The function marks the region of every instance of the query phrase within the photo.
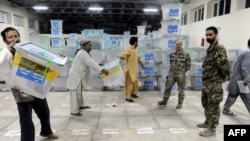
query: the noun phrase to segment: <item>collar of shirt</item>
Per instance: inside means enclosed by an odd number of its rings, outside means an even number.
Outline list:
[[[218,45],[218,41],[216,41],[214,45],[210,45],[208,49],[207,48],[207,52],[209,52],[215,49]]]

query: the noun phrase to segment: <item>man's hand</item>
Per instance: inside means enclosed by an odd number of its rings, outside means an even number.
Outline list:
[[[66,55],[62,53],[58,53],[58,55],[60,55],[62,57],[66,57]]]
[[[100,71],[106,75],[110,74],[108,73],[110,72],[106,69],[102,69],[104,70]]]
[[[142,69],[144,69],[146,67],[143,65],[141,65]]]
[[[249,85],[248,84],[248,81],[244,81],[243,84],[245,86]]]

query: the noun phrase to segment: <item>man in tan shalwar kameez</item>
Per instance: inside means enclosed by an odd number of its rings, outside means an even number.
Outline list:
[[[138,62],[142,67],[144,70],[144,64],[141,62],[137,53],[138,42],[138,38],[136,37],[131,37],[130,40],[130,45],[122,54],[119,58],[123,60],[126,60],[125,75],[125,89],[126,101],[130,102],[134,102],[132,98],[138,98],[137,94],[138,90]]]

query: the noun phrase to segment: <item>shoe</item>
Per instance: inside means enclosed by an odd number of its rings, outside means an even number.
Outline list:
[[[182,108],[182,104],[178,104],[176,107],[176,109],[181,109]]]
[[[89,106],[80,106],[79,109],[88,109],[92,107]]]
[[[131,94],[131,97],[134,98],[140,98],[135,94]]]
[[[81,116],[83,115],[79,112],[77,113],[70,113],[72,114],[70,115]]]
[[[126,99],[126,101],[130,102],[134,102],[134,100],[130,99]]]
[[[48,135],[44,135],[40,134],[40,136],[45,137],[47,137],[49,139],[58,139],[59,137],[59,136],[53,133],[52,133]]]
[[[163,106],[165,106],[167,104],[166,100],[161,100],[163,101],[160,101],[159,100],[158,105]]]
[[[207,129],[199,133],[200,136],[206,137],[211,136],[215,136],[216,134],[216,133],[215,129]]]
[[[223,109],[223,114],[226,115],[232,116],[236,116],[237,115],[229,110]]]
[[[201,123],[196,125],[198,126],[196,127],[201,128],[208,128],[209,125],[206,123]]]

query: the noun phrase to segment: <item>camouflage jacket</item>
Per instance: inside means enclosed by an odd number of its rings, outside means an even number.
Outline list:
[[[217,42],[214,46],[210,46],[206,51],[207,51],[207,53],[203,62],[202,67],[203,71],[202,72],[202,80],[206,82],[210,82],[214,81],[221,82],[225,82],[228,77],[229,77],[230,71],[229,61],[227,56],[227,52],[225,48],[222,44],[220,44]]]
[[[171,74],[181,74],[185,75],[186,71],[188,71],[190,69],[191,65],[191,58],[189,54],[183,51],[184,52],[180,53],[174,52],[170,54],[170,70]]]

